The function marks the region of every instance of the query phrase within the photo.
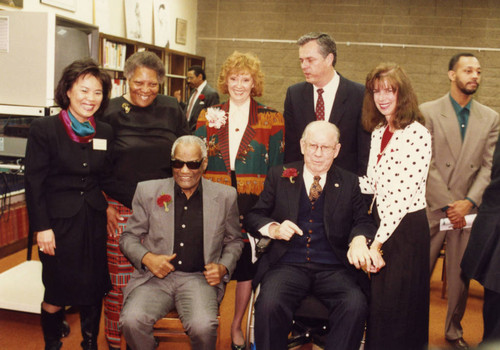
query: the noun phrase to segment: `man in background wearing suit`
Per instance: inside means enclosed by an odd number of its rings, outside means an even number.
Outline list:
[[[478,215],[474,222],[471,231],[471,235],[462,261],[461,266],[466,276],[475,279],[483,285],[484,289],[484,298],[483,313],[484,327],[482,343],[491,346],[492,350],[496,341],[496,348],[500,348],[500,225],[500,137],[494,151],[491,179],[490,183],[484,192]]]
[[[191,89],[190,96],[187,103],[180,102],[180,91],[178,91],[174,94],[180,103],[182,108],[185,110],[186,117],[191,131],[194,132],[195,130],[198,117],[202,109],[210,107],[219,103],[219,96],[216,90],[211,87],[206,81],[206,75],[201,66],[196,65],[188,68],[187,77],[187,82],[190,89]]]
[[[363,129],[361,122],[361,117],[364,94],[364,86],[349,80],[337,73],[335,69],[337,58],[336,43],[328,34],[311,32],[298,39],[300,64],[305,77],[306,81],[293,85],[288,88],[284,106],[285,132],[285,162],[297,161],[302,159],[299,141],[303,131],[310,122],[316,120],[326,120],[336,125],[340,131],[340,142],[342,146],[342,151],[336,159],[336,165],[359,175],[365,175],[367,166],[370,144],[370,134]]]
[[[155,350],[155,341],[153,335],[153,325],[170,311],[176,309],[190,338],[193,349],[214,350],[216,346],[218,323],[217,319],[219,304],[223,297],[225,284],[234,270],[243,246],[237,206],[237,195],[234,188],[201,179],[207,165],[207,150],[204,142],[196,136],[184,136],[177,139],[172,148],[172,162],[173,178],[139,182],[132,204],[133,213],[128,222],[126,229],[120,238],[120,247],[125,256],[130,259],[135,269],[124,291],[124,305],[120,318],[120,325],[128,345],[133,350]]]
[[[340,150],[338,127],[326,121],[314,121],[307,126],[299,144],[305,160],[271,168],[265,182],[264,189],[257,203],[244,220],[251,232],[258,231],[272,239],[268,250],[260,259],[256,275],[252,281],[255,288],[260,282],[260,291],[255,306],[255,340],[257,350],[286,349],[294,312],[303,298],[311,294],[317,297],[328,309],[330,329],[325,342],[327,350],[359,350],[368,309],[366,296],[362,290],[362,285],[367,283],[366,275],[356,268],[375,272],[383,266],[384,262],[378,251],[373,252],[367,248],[367,241],[373,238],[376,228],[367,212],[367,208],[361,194],[357,175],[332,165]]]
[[[436,100],[422,104],[420,108],[426,120],[426,125],[432,136],[432,147],[433,151],[427,183],[426,199],[431,238],[430,266],[432,271],[444,241],[446,240],[446,272],[448,288],[448,309],[445,325],[445,338],[454,349],[469,349],[468,345],[464,339],[461,323],[465,310],[468,293],[469,282],[462,273],[460,264],[470,236],[470,228],[466,228],[465,215],[477,212],[484,191],[490,180],[493,153],[499,130],[499,114],[471,98],[478,88],[481,80],[481,68],[478,59],[469,53],[461,53],[452,57],[449,63],[448,77],[451,83],[450,92]],[[440,231],[440,222],[441,218],[448,218],[453,225],[453,230]]]

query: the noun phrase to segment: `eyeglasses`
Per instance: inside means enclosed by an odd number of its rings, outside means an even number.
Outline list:
[[[173,159],[172,158],[171,163],[172,168],[178,169],[182,169],[184,166],[185,165],[189,168],[187,169],[196,170],[200,168],[203,161],[203,159],[198,161],[187,161],[187,162],[179,160]]]
[[[307,142],[306,144],[309,150],[314,153],[319,149],[320,149],[322,153],[329,154],[334,152],[335,148],[334,146],[329,146],[321,145],[310,143]]]

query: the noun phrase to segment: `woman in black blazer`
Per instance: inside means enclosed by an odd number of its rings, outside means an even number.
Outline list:
[[[31,230],[36,233],[43,268],[42,275],[45,291],[42,307],[41,320],[46,349],[58,349],[63,345],[60,341],[65,305],[79,306],[84,349],[97,349],[97,338],[103,297],[110,289],[110,280],[107,267],[106,248],[106,214],[107,202],[102,193],[104,191],[118,197],[122,203],[130,203],[134,189],[120,184],[112,180],[109,158],[112,147],[112,130],[110,126],[95,120],[93,116],[105,108],[109,99],[110,79],[91,58],[74,62],[65,68],[56,90],[55,100],[62,109],[59,115],[37,119],[31,124],[26,153],[26,197]]]

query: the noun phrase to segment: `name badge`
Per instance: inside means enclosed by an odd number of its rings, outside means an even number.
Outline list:
[[[106,139],[102,139],[94,138],[93,141],[93,149],[95,150],[99,150],[106,151],[107,149],[107,141]]]

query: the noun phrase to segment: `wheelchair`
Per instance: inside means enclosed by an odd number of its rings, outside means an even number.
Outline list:
[[[323,305],[319,299],[314,296],[310,295],[302,300],[298,308],[295,312],[291,332],[288,339],[288,349],[293,349],[306,344],[311,343],[320,349],[324,349],[326,336],[329,330],[328,309]],[[246,331],[246,342],[247,349],[255,350],[254,339],[254,305],[259,292],[259,287],[252,293],[248,308]],[[364,350],[366,330],[365,325],[365,333],[361,342],[359,350]]]
[[[292,328],[288,340],[288,349],[294,349],[306,344],[311,343],[323,350],[325,346],[326,335],[329,330],[329,324],[328,311],[326,307],[318,298],[312,295],[307,295],[301,302],[294,314]],[[252,293],[248,307],[246,331],[246,347],[250,350],[256,350],[254,342],[255,341],[254,330],[254,305],[260,290],[260,284]],[[261,237],[260,240],[254,238],[250,240],[252,244],[252,253],[257,260],[261,255],[265,253],[271,241],[269,237]],[[359,350],[364,350],[366,331],[366,324],[365,331],[362,338]]]

